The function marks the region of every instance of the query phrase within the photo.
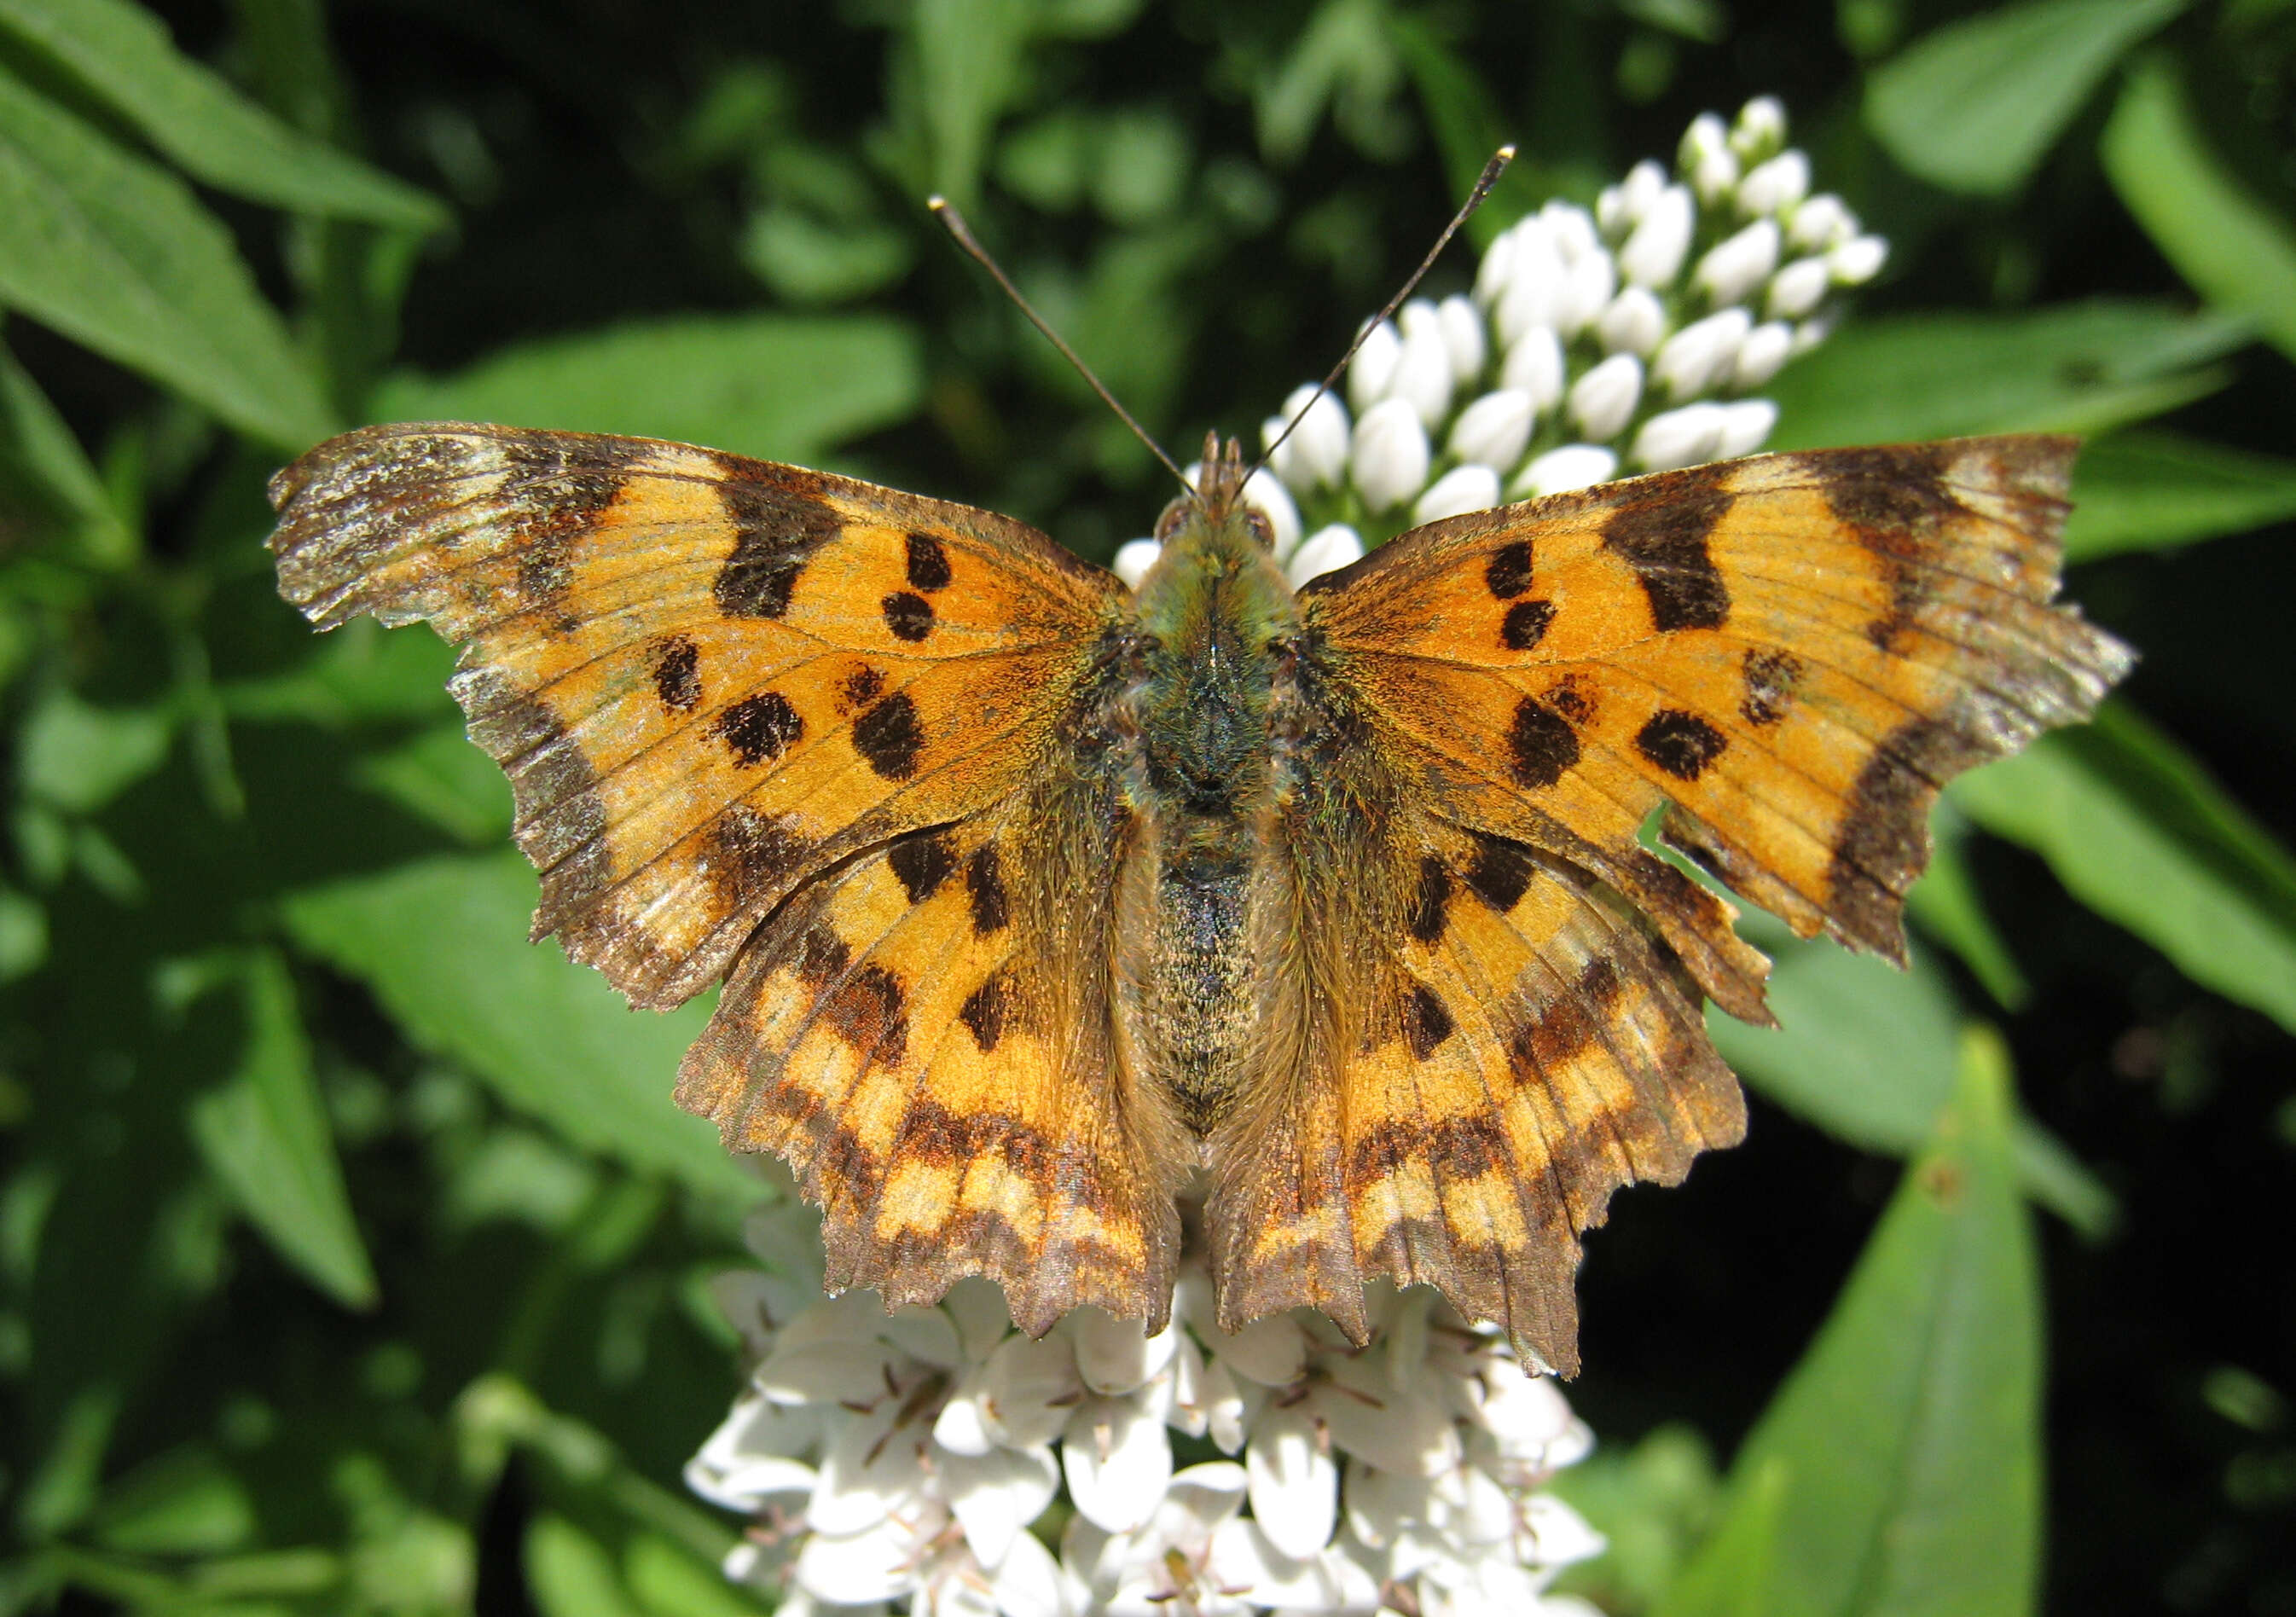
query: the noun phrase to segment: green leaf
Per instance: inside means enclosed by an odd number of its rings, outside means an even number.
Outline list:
[[[177,52],[159,20],[126,0],[0,0],[0,32],[36,52],[144,135],[155,147],[196,178],[242,198],[309,213],[357,218],[425,231],[443,226],[448,215],[436,199],[301,135],[244,97],[212,71]]]
[[[540,428],[636,434],[698,443],[769,459],[810,461],[849,439],[907,419],[922,403],[922,367],[915,334],[905,323],[880,317],[696,316],[630,324],[589,334],[514,347],[453,378],[428,379],[403,373],[386,382],[373,405],[377,420],[455,419],[500,422]]]
[[[528,1585],[544,1617],[646,1617],[622,1587],[611,1557],[603,1545],[560,1515],[538,1515],[528,1530],[525,1547]]]
[[[2251,316],[2265,336],[2285,355],[2296,359],[2296,234],[2276,213],[2247,192],[2209,148],[2190,111],[2180,80],[2167,60],[2142,62],[2131,74],[2103,135],[2101,155],[2105,170],[2126,206],[2185,279],[2213,304]]]
[[[0,494],[29,494],[42,505],[63,515],[87,561],[100,567],[115,567],[132,558],[136,543],[75,435],[35,382],[6,350],[0,349]]]
[[[1658,1617],[1769,1617],[1774,1573],[1788,1477],[1785,1459],[1772,1456],[1755,1471],[1736,1480],[1730,1508],[1655,1606]]]
[[[251,1538],[257,1526],[255,1508],[245,1484],[207,1448],[193,1443],[168,1449],[110,1486],[86,1523],[92,1538],[109,1549],[141,1555],[212,1555],[239,1547]]]
[[[1721,1523],[1684,1577],[1685,1599],[1663,1608],[1670,1617],[1745,1610],[1715,1564],[1767,1568],[1764,1617],[1854,1617],[1858,1614],[2012,1617],[2032,1611],[2039,1565],[2041,1323],[2034,1243],[2015,1190],[2011,1139],[2011,1073],[1997,1038],[1975,1030],[1964,1038],[1952,1104],[1923,1156],[1911,1165],[1825,1326],[1740,1450]]]
[[[2086,446],[2075,468],[2074,506],[2065,531],[2067,561],[2079,562],[2133,550],[2160,550],[2296,518],[2296,460],[2258,455],[2155,430],[2112,434]]]
[[[2247,327],[2230,316],[2194,316],[2166,304],[2098,299],[2013,314],[1924,314],[1880,317],[1854,323],[1782,373],[1769,390],[1782,409],[1773,448],[1815,447],[2006,431],[2098,432],[2164,412],[2222,387],[2226,374],[2208,364],[2245,341]]]
[[[244,998],[247,1036],[237,1070],[223,1085],[195,1098],[187,1112],[191,1136],[211,1172],[235,1205],[290,1264],[348,1307],[372,1306],[379,1290],[352,1211],[311,1064],[310,1052],[285,964],[275,954],[264,950],[249,956],[237,972]]]
[[[652,1173],[666,1174],[709,1196],[763,1200],[762,1185],[721,1150],[714,1128],[677,1110],[669,1097],[678,1062],[707,1021],[707,1006],[693,1004],[669,1014],[632,1013],[595,973],[568,962],[554,945],[526,942],[537,881],[520,857],[506,850],[494,856],[439,858],[291,896],[284,911],[290,931],[304,947],[370,985],[413,1039],[463,1064],[514,1110],[545,1122],[575,1146]]]
[[[2182,11],[2185,0],[2038,0],[1954,22],[1924,37],[1870,76],[1865,106],[1866,125],[1904,168],[1946,189],[1998,195],[2025,181],[2112,66],[2132,46]]]
[[[261,299],[227,232],[173,176],[118,147],[0,70],[0,302],[183,395],[232,424],[275,446],[298,449],[333,431],[333,419],[313,379],[296,357],[276,313]]]
[[[1966,858],[1967,823],[1956,812],[1941,808],[1932,816],[1932,851],[1929,867],[1906,895],[1907,914],[1929,936],[1951,950],[2001,1006],[2013,1010],[2022,1006],[2030,990],[2008,946],[1993,923]]]
[[[1953,1095],[1961,1018],[1952,990],[1923,950],[1915,948],[1906,972],[1823,941],[1766,938],[1761,941],[1775,960],[1767,994],[1780,1026],[1758,1029],[1710,1007],[1708,1029],[1722,1055],[1751,1088],[1810,1124],[1863,1151],[1908,1156],[1931,1138]],[[2025,1181],[2027,1191],[2086,1234],[2101,1234],[2116,1217],[2112,1196],[2041,1125],[2020,1117],[2013,1127],[2021,1158],[2029,1154],[2042,1170]]]
[[[454,651],[433,633],[411,629],[388,630],[371,619],[360,618],[318,638],[300,664],[282,674],[222,684],[217,693],[224,711],[234,719],[255,721],[299,721],[335,727],[363,722],[446,719],[458,711],[446,688],[456,665]]]
[[[1984,828],[2038,853],[2076,898],[2156,948],[2197,983],[2260,1011],[2296,1032],[2296,861],[2210,780],[2198,764],[2121,703],[2107,703],[2090,726],[2046,735],[2026,752],[1964,777],[1950,788],[1950,800]]]
[[[353,778],[467,844],[491,845],[507,837],[512,824],[512,800],[508,784],[495,762],[468,739],[461,724],[449,724],[430,729],[399,747],[365,757],[354,767]]]
[[[164,763],[172,744],[176,727],[168,714],[153,708],[104,708],[87,703],[64,686],[51,686],[25,718],[19,740],[18,773],[26,792],[46,806],[82,814],[98,809]]]
[[[624,1567],[629,1588],[651,1617],[758,1617],[765,1606],[750,1599],[719,1570],[660,1534],[642,1531],[632,1533],[624,1555]]]
[[[930,171],[934,189],[968,208],[975,200],[991,133],[1020,89],[1031,20],[1028,0],[917,0],[911,26],[922,116],[929,139]]]

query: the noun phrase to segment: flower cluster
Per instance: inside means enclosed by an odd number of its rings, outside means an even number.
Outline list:
[[[1349,369],[1345,400],[1303,385],[1263,427],[1263,442],[1281,445],[1246,492],[1268,515],[1292,584],[1355,561],[1366,546],[1412,525],[1603,481],[1624,471],[1660,471],[1752,453],[1767,439],[1776,406],[1756,394],[1787,360],[1824,339],[1835,292],[1873,278],[1888,253],[1835,195],[1812,193],[1808,156],[1787,146],[1784,109],[1767,96],[1748,103],[1733,124],[1702,113],[1682,136],[1673,175],[1646,160],[1600,196],[1594,211],[1554,201],[1496,237],[1480,259],[1472,295],[1414,300],[1367,334]],[[1144,538],[1119,549],[1114,569],[1136,585],[1159,552]]]
[[[898,1602],[931,1617],[1241,1617],[1258,1612],[1599,1617],[1586,1603],[1545,1592],[1557,1569],[1600,1552],[1603,1539],[1541,1484],[1592,1444],[1551,1382],[1525,1374],[1496,1336],[1460,1321],[1431,1292],[1384,1290],[1374,1298],[1372,1346],[1355,1350],[1308,1309],[1220,1332],[1200,1262],[1184,1264],[1170,1326],[1154,1336],[1086,1307],[1037,1341],[1014,1332],[996,1288],[978,1279],[960,1283],[939,1306],[885,1312],[873,1292],[824,1300],[816,1276],[791,1272],[790,1255],[818,1251],[817,1226],[788,1202],[752,1219],[751,1244],[776,1267],[722,1276],[715,1290],[755,1359],[747,1390],[687,1468],[690,1486],[754,1523],[726,1565],[729,1578],[778,1593],[787,1617],[865,1617]],[[1067,1509],[1055,1549],[1041,1536],[1064,1489]]]

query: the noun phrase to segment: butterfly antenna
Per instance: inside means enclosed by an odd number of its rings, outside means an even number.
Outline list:
[[[1014,305],[1076,370],[1101,398],[1181,483],[1193,492],[1193,485],[1173,459],[1145,431],[1065,340],[1036,310],[998,264],[976,240],[960,212],[940,194],[929,197],[927,206],[959,246],[983,267]]]
[[[1344,354],[1317,386],[1313,396],[1290,420],[1252,467],[1254,472],[1264,467],[1321,398],[1329,393],[1370,333],[1390,318],[1416,288],[1455,234],[1484,201],[1517,152],[1514,144],[1503,144],[1485,165],[1470,194],[1407,280],[1374,317],[1363,324]]]

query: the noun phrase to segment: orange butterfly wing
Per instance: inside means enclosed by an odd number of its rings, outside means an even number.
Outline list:
[[[1041,880],[1011,874],[1005,923],[984,931],[964,881],[912,886],[944,842],[969,873],[1002,856],[1009,874],[1038,867],[1062,836],[1108,836],[1111,812],[1046,795],[1086,777],[1063,723],[1099,696],[1103,644],[1129,596],[1118,581],[1007,518],[827,475],[660,441],[459,425],[372,427],[319,446],[274,480],[281,590],[323,628],[366,612],[390,624],[426,619],[463,650],[454,693],[515,788],[517,841],[543,874],[537,925],[643,1006],[673,1006],[733,970],[717,1016],[683,1070],[679,1099],[718,1121],[733,1146],[781,1151],[830,1212],[832,1268],[899,1301],[937,1295],[963,1273],[990,1273],[1042,1325],[1078,1300],[1161,1317],[1176,1232],[1159,1114],[1105,1076],[1107,942],[1076,932],[1090,898],[1052,905]],[[1078,892],[1108,891],[1112,849],[1059,866]],[[924,1195],[961,1150],[971,1174],[944,1202]]]
[[[1643,846],[1645,824],[1795,928],[1902,958],[1901,899],[1927,859],[1926,813],[1944,780],[2087,713],[2130,661],[2125,647],[2054,604],[2070,440],[2004,439],[1764,457],[1673,472],[1427,525],[1301,592],[1311,702],[1348,744],[1308,765],[1294,844],[1304,935],[1402,940],[1308,954],[1316,994],[1364,1004],[1227,1144],[1223,1308],[1237,1318],[1295,1301],[1334,1308],[1363,1276],[1435,1281],[1464,1312],[1507,1320],[1525,1350],[1566,1370],[1576,1361],[1570,1291],[1578,1241],[1618,1184],[1680,1178],[1698,1146],[1736,1138],[1740,1103],[1694,1016],[1700,989],[1738,1015],[1763,1019],[1760,959],[1729,931],[1729,910]],[[1454,900],[1431,936],[1413,926],[1422,892],[1475,891],[1469,845],[1529,861],[1542,873],[1513,906]]]

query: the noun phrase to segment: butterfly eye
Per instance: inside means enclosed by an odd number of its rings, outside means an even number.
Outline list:
[[[1265,514],[1259,510],[1247,508],[1243,515],[1249,530],[1258,544],[1264,549],[1272,549],[1275,538],[1272,524]]]
[[[1168,542],[1185,521],[1193,507],[1189,500],[1183,498],[1171,501],[1161,513],[1155,527],[1154,537],[1159,543]]]

